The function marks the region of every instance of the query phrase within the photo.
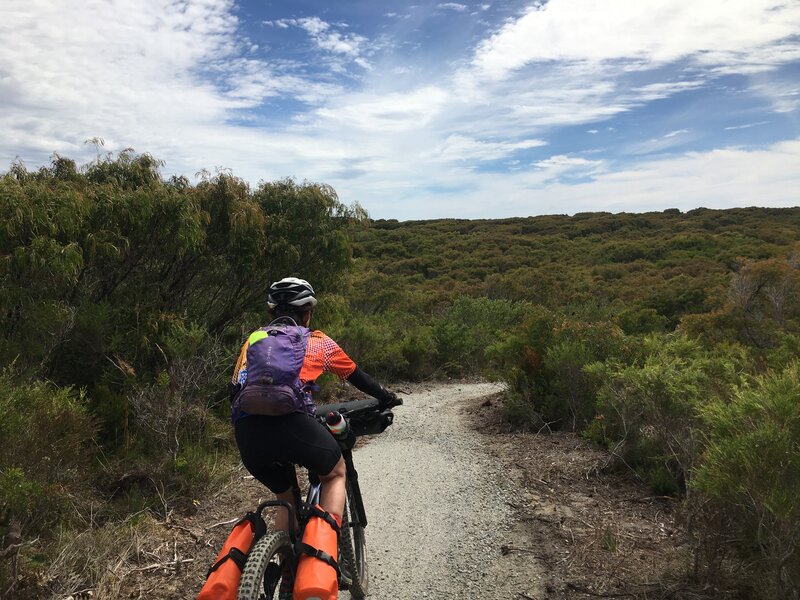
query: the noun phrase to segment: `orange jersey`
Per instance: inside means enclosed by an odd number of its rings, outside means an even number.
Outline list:
[[[356,370],[356,365],[337,343],[321,331],[316,330],[311,332],[307,342],[305,358],[300,373],[300,379],[304,384],[315,380],[324,372],[332,372],[344,380]],[[241,350],[236,365],[232,379],[233,383],[241,383],[239,374],[246,371],[246,356],[250,341],[246,341]]]

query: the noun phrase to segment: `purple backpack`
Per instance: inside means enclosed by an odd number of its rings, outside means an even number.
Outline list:
[[[315,409],[310,393],[301,382],[299,377],[305,357],[307,343],[310,333],[308,328],[296,325],[291,319],[281,318],[254,332],[249,336],[249,343],[246,355],[246,370],[242,370],[239,377],[242,388],[235,398],[232,408],[232,421],[237,420],[243,413],[260,415],[279,416],[295,412],[306,412],[314,415]]]

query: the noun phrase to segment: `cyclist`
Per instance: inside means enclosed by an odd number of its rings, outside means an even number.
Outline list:
[[[357,366],[338,344],[320,330],[313,330],[309,335],[299,379],[309,400],[306,411],[279,416],[249,415],[245,413],[239,415],[234,424],[236,440],[243,464],[252,475],[274,493],[278,499],[293,502],[292,485],[295,480],[294,464],[299,464],[316,472],[323,483],[320,500],[320,507],[341,522],[345,499],[345,465],[338,443],[328,431],[314,416],[314,406],[310,399],[311,389],[316,379],[325,371],[333,373],[353,384],[357,389],[374,397],[386,408],[397,405],[401,402],[395,394],[387,390]],[[309,327],[314,308],[317,303],[316,295],[311,285],[303,279],[288,277],[271,284],[267,301],[273,319],[289,317],[298,325]],[[233,375],[233,385],[242,384],[246,378],[246,358],[249,342],[242,347]],[[288,511],[282,509],[277,512],[275,525],[279,529],[288,530]]]

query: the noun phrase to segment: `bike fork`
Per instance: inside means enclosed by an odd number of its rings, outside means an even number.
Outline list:
[[[346,468],[346,476],[352,491],[352,499],[354,506],[351,507],[351,520],[355,515],[357,523],[363,527],[367,527],[367,519],[358,480],[358,474],[355,468],[352,455],[352,450],[348,449],[343,452]]]

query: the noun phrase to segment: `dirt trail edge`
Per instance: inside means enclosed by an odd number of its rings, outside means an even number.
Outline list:
[[[362,484],[362,492],[370,521],[366,530],[371,597],[405,599],[445,597],[513,598],[513,577],[501,567],[501,549],[511,510],[506,500],[514,495],[504,476],[504,466],[485,452],[483,437],[474,430],[463,408],[466,401],[495,393],[501,388],[489,383],[466,384],[435,386],[405,396],[404,405],[396,409],[396,423],[377,439],[356,451],[355,462]],[[524,576],[529,580],[538,575],[528,571]]]

